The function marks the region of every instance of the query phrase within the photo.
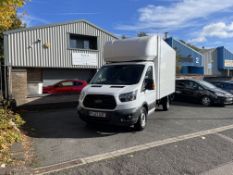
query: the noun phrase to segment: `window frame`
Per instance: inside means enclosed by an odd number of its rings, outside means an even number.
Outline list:
[[[154,70],[152,65],[151,65],[149,66],[148,66],[145,72],[145,74],[143,78],[143,84],[142,82],[141,92],[145,91],[146,80],[152,80],[153,82],[154,83],[155,83],[154,76]],[[148,76],[147,75],[150,70],[152,74],[151,76],[153,76],[151,78]]]
[[[88,35],[76,33],[67,33],[67,41],[68,45],[67,43],[68,48],[66,49],[71,50],[76,50],[91,51],[98,52],[99,50],[99,36]],[[91,49],[79,48],[75,48],[71,47],[71,35],[76,35],[86,37],[92,37],[94,38],[95,36],[96,40],[96,48],[98,49]],[[90,46],[90,43],[89,44]]]

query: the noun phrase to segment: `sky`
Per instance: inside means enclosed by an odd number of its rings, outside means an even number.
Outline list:
[[[29,0],[23,8],[19,9],[18,14],[27,25],[28,27],[45,25],[52,23],[57,23],[82,19],[87,20],[108,31],[119,37],[123,35],[130,37],[134,37],[140,32],[145,32],[148,34],[163,34],[164,32],[168,32],[169,36],[186,41],[199,47],[211,48],[220,46],[224,46],[233,53],[233,0]]]

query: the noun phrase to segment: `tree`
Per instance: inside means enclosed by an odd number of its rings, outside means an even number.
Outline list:
[[[3,58],[3,32],[9,30],[18,28],[22,27],[22,23],[18,16],[17,15],[17,10],[25,4],[26,0],[0,0],[0,60],[4,59]]]
[[[17,15],[17,9],[21,7],[25,4],[25,0],[1,0],[0,3],[0,31],[5,30],[6,30],[10,29],[14,22],[14,20]]]
[[[140,32],[136,35],[139,37],[148,36],[147,33],[143,32]]]

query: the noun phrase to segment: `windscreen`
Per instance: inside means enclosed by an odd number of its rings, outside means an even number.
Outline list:
[[[213,89],[218,88],[212,84],[205,81],[199,81],[200,84],[208,88]]]
[[[115,65],[105,66],[101,68],[91,82],[91,84],[102,84],[121,85],[128,85],[137,84],[140,80],[144,67],[144,65],[138,64],[132,65],[134,64],[129,64],[125,65]]]

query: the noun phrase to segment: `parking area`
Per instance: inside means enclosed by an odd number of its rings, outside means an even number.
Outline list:
[[[28,135],[31,137],[33,145],[33,150],[35,154],[35,159],[32,164],[33,168],[46,166],[95,155],[109,152],[134,146],[151,142],[158,141],[183,135],[215,128],[231,125],[233,124],[233,116],[232,112],[233,106],[228,106],[224,108],[220,107],[202,107],[198,105],[179,103],[177,102],[171,106],[171,108],[168,112],[157,111],[148,117],[148,124],[146,129],[141,132],[136,132],[132,129],[128,128],[123,128],[108,126],[103,126],[89,127],[77,117],[76,108],[57,109],[46,111],[40,111],[26,112],[23,116],[27,123]],[[232,136],[231,132],[227,133],[230,137]]]
[[[145,175],[157,174],[162,175],[197,175],[232,175],[233,169],[232,156],[233,158],[233,144],[230,142],[214,134],[211,134],[204,137],[205,139],[199,137],[178,142],[157,147],[150,149],[132,153],[117,157],[113,159],[109,159],[77,167],[71,168],[66,170],[64,169],[59,172],[51,173],[49,174],[64,175],[62,174],[70,175],[74,174],[85,175],[96,175],[101,174],[116,175],[120,174]]]

